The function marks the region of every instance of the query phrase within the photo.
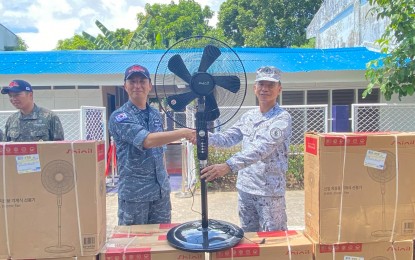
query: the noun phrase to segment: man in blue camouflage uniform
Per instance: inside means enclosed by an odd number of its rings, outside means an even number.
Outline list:
[[[50,141],[55,141],[64,140],[64,131],[59,117],[53,112],[47,109],[38,106],[34,103],[32,86],[27,82],[23,80],[13,80],[8,87],[4,87],[1,91],[2,94],[8,94],[11,102],[19,111],[11,115],[8,119],[5,126],[4,141],[23,142]]]
[[[223,176],[229,172],[238,173],[237,183],[238,195],[238,206],[241,228],[247,232],[282,230],[287,230],[287,221],[285,200],[286,174],[288,167],[288,156],[291,134],[291,116],[277,104],[277,98],[282,88],[280,80],[281,71],[274,67],[260,67],[257,72],[254,88],[255,94],[259,102],[259,109],[254,109],[247,112],[241,117],[235,125],[223,132],[209,135],[209,145],[221,147],[229,147],[242,142],[242,149],[224,163],[208,166],[202,170],[202,177],[209,181]]]
[[[185,138],[193,142],[195,141],[195,131],[185,128],[177,130],[163,132],[162,118],[158,110],[150,106],[147,101],[148,95],[152,88],[150,75],[146,67],[138,65],[132,65],[126,69],[124,79],[124,88],[130,98],[124,105],[112,113],[109,120],[109,130],[115,141],[119,177],[118,200],[118,211],[119,225],[153,224],[160,223],[171,223],[170,185],[165,165],[164,154],[167,144],[180,139]]]

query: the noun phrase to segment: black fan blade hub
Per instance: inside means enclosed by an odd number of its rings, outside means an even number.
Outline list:
[[[208,73],[203,72],[199,72],[195,74],[192,77],[190,85],[191,90],[198,95],[202,96],[206,96],[213,92],[214,86],[215,86],[215,82],[212,76]]]

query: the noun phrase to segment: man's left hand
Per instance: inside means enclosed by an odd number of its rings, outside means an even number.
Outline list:
[[[206,181],[211,181],[219,177],[221,177],[225,175],[231,171],[231,170],[228,164],[224,163],[220,164],[217,164],[208,166],[202,169],[200,178],[201,177],[202,179],[206,179]]]

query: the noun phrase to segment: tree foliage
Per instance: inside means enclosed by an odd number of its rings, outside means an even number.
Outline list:
[[[367,64],[366,78],[369,80],[368,88],[363,92],[363,97],[371,93],[373,87],[379,87],[386,100],[390,100],[393,94],[397,94],[399,98],[409,95],[413,95],[415,88],[415,15],[415,0],[369,0],[369,4],[373,5],[372,12],[378,16],[378,19],[389,18],[390,22],[382,36],[376,42],[381,48],[381,52],[386,55],[377,60],[372,61]]]
[[[59,40],[56,49],[59,50],[111,50],[134,49],[147,49],[150,47],[148,43],[144,37],[144,30],[140,31],[136,30],[132,32],[127,29],[116,29],[116,31],[111,31],[104,26],[98,19],[95,23],[102,33],[95,37],[86,32],[82,32],[82,35],[78,35],[76,34],[72,37],[68,39],[63,40]]]
[[[193,0],[179,0],[178,4],[172,1],[170,4],[146,4],[145,9],[145,14],[141,13],[136,16],[139,23],[139,28],[147,27],[146,36],[147,41],[156,49],[162,49],[167,48],[179,40],[187,37],[206,34],[213,29],[208,24],[209,19],[213,17],[213,12],[210,8],[206,6],[203,9],[200,4]],[[143,26],[143,22],[147,22],[147,26]]]
[[[225,35],[233,40],[237,46],[266,47],[281,47],[300,46],[307,43],[305,29],[321,5],[322,0],[272,0],[268,1],[256,0],[227,0],[221,5],[219,13],[219,28],[223,30]]]

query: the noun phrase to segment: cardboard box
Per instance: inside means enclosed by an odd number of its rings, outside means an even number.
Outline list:
[[[271,232],[247,232],[241,242],[232,248],[217,252],[211,253],[211,260],[218,260],[236,259],[245,260],[273,260],[277,259],[281,260],[285,259],[296,260],[313,260],[313,245],[311,241],[305,237],[301,231],[273,231]]]
[[[165,234],[154,234],[149,236],[137,236],[126,238],[110,238],[106,243],[100,254],[100,259],[105,260],[135,259],[167,260],[184,260],[188,259],[197,260],[205,260],[205,252],[198,253],[186,252],[174,248],[169,245]]]
[[[139,236],[165,235],[166,235],[169,230],[174,227],[178,225],[180,225],[176,223],[168,223],[164,224],[151,224],[141,225],[119,226],[115,226],[110,235],[108,236],[111,238],[125,238]]]
[[[363,260],[367,259],[374,260],[392,260],[396,259],[403,260],[413,260],[413,240],[405,240],[407,241],[383,242],[357,243],[344,243],[332,245],[314,244],[314,250],[315,260]]]
[[[414,187],[415,179],[415,133],[336,133],[324,134],[306,133],[305,138],[304,169],[305,203],[305,234],[320,243],[328,244],[344,242],[368,242],[405,240],[414,238],[414,219],[415,191]]]
[[[103,142],[89,141],[78,141],[74,142],[0,143],[0,185],[1,189],[0,198],[0,257],[18,259],[55,258],[97,255],[105,242],[106,234],[106,198],[104,168],[105,147]]]

